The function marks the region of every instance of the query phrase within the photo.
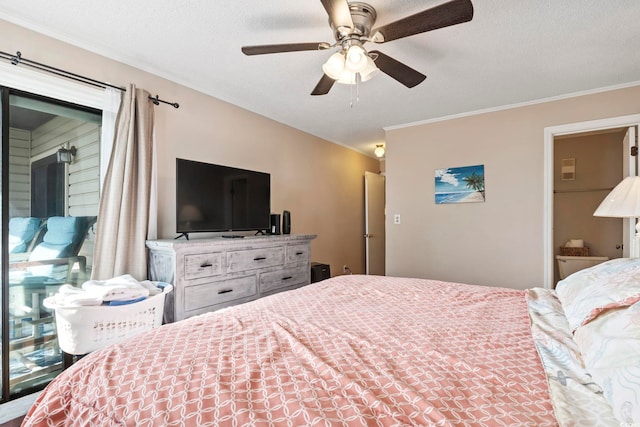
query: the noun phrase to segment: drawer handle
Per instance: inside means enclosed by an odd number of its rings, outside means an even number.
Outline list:
[[[255,260],[253,261],[259,261],[264,260],[267,258],[265,257],[257,257],[253,259]]]
[[[285,276],[287,277],[283,277],[282,280],[283,281],[288,280],[294,278],[291,276]]]
[[[218,291],[218,294],[222,294],[229,293],[233,291],[233,289],[223,289]]]
[[[201,268],[205,268],[212,267],[212,264],[210,263],[205,263],[200,266]]]
[[[296,252],[296,255],[300,256],[298,255],[302,255],[305,253],[303,252],[299,251],[301,252]]]

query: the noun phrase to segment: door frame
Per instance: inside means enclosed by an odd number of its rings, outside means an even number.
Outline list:
[[[553,233],[553,192],[554,172],[553,168],[554,154],[554,140],[556,136],[566,135],[585,132],[636,126],[640,126],[640,114],[631,115],[552,126],[544,128],[544,171],[543,190],[544,194],[543,201],[543,282],[544,288],[552,289],[554,284],[554,260]],[[635,175],[637,171],[629,171],[629,173]],[[628,227],[624,230],[633,229]]]

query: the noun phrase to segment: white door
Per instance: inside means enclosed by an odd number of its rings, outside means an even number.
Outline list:
[[[369,172],[365,172],[365,240],[366,274],[377,275],[385,275],[385,176]]]

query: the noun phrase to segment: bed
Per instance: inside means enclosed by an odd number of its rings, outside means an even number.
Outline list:
[[[88,355],[58,376],[41,394],[25,418],[24,426],[82,425],[97,426],[125,425],[130,426],[389,426],[621,426],[639,422],[640,383],[638,379],[640,324],[640,260],[618,259],[576,273],[559,284],[556,291],[537,288],[525,290],[470,285],[422,279],[356,275],[339,276],[294,290],[163,326]]]

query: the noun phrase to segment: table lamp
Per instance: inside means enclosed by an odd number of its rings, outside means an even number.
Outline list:
[[[596,210],[593,215],[601,217],[634,218],[640,217],[640,176],[630,176],[623,179],[605,198]],[[630,257],[640,257],[639,249],[640,239],[640,223],[636,223],[636,233],[630,253]]]

